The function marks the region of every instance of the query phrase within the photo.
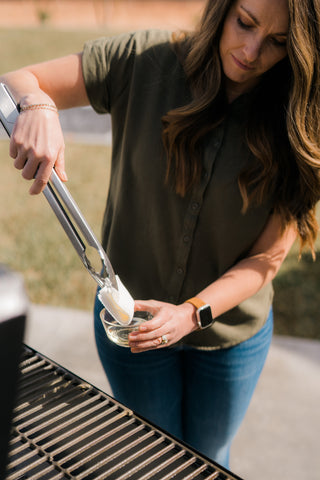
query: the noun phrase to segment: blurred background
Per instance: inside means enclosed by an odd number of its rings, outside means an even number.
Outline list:
[[[161,28],[165,26],[184,28],[190,28],[199,16],[200,11],[204,4],[204,0],[5,0],[0,0],[1,14],[0,25],[8,26],[8,22],[13,21],[15,26],[34,27],[41,25],[53,26],[60,28],[94,28],[99,27],[122,30],[135,28],[156,27]]]
[[[199,18],[204,2],[200,0],[14,0],[6,1],[0,0],[0,72],[4,72],[32,63],[81,50],[85,41],[96,37],[139,28],[191,28]],[[91,309],[92,297],[95,286],[74,254],[60,226],[53,217],[43,198],[31,198],[27,193],[29,186],[12,167],[12,163],[8,155],[8,140],[4,134],[0,143],[1,165],[0,186],[3,200],[0,205],[1,237],[0,261],[19,271],[23,272],[28,292],[32,302],[52,305]],[[68,186],[96,234],[100,238],[100,227],[108,185],[108,172],[110,160],[110,129],[108,119],[85,109],[80,116],[69,112],[60,114],[66,137],[66,160],[69,179]],[[298,245],[294,246],[275,281],[275,332],[280,334],[320,340],[320,294],[320,260],[313,261],[310,253],[306,251],[298,261]],[[318,239],[317,250],[320,244]]]
[[[307,392],[312,383],[319,386],[320,315],[320,240],[318,238],[316,262],[306,250],[299,259],[299,244],[294,245],[274,282],[275,292],[274,306],[276,343],[266,379],[258,391],[251,412],[251,422],[256,423],[256,431],[263,428],[269,443],[261,443],[261,448],[268,448],[272,454],[263,450],[262,455],[269,455],[270,470],[257,475],[257,466],[249,463],[248,445],[258,448],[259,438],[252,438],[252,429],[244,431],[237,444],[238,460],[234,471],[249,479],[268,478],[273,469],[272,464],[277,454],[284,459],[290,443],[289,455],[297,451],[291,471],[283,466],[281,480],[303,478],[316,479],[320,468],[319,460],[312,454],[311,439],[305,431],[320,428],[320,422],[313,424],[315,409],[310,419],[300,418],[305,430],[299,432],[295,440],[288,435],[287,426],[279,427],[277,420],[269,421],[262,398],[273,395],[275,402],[282,386],[287,399],[304,402],[303,389]],[[81,332],[92,329],[87,317],[91,313],[96,284],[87,273],[43,196],[31,197],[28,193],[29,185],[12,166],[12,161],[9,156],[9,141],[4,131],[0,127],[0,233],[0,262],[21,273],[34,311],[40,312],[42,319],[34,323],[33,340],[47,324],[48,351],[39,350],[52,358],[52,342],[60,327],[64,334],[70,311],[84,313],[84,317],[76,316]],[[81,50],[85,41],[96,37],[143,28],[189,29],[198,21],[204,4],[202,0],[0,0],[0,74],[30,64]],[[110,161],[110,118],[106,115],[97,115],[89,108],[59,113],[66,139],[66,163],[69,180],[67,186],[98,238],[108,189]],[[69,368],[87,354],[80,335],[74,343],[73,350],[67,344],[63,353],[62,364]],[[319,469],[313,475],[300,476],[300,466],[305,468],[306,462],[298,456],[305,456],[311,466],[318,463]],[[291,380],[290,389],[284,384],[274,384],[280,369]],[[299,412],[288,409],[288,422],[301,416]],[[307,385],[299,382],[306,376],[305,371],[311,371],[313,376]],[[51,307],[55,313],[55,328],[47,312]],[[298,435],[307,435],[307,441],[300,447]],[[84,377],[90,381],[90,365]],[[282,435],[279,448],[276,441],[277,435]],[[286,407],[284,403],[281,415],[285,419]],[[301,375],[294,385],[296,371]],[[286,342],[287,349],[284,354],[282,342]],[[68,354],[74,356],[69,366]],[[44,345],[42,336],[38,344]],[[99,379],[93,383],[99,386]]]

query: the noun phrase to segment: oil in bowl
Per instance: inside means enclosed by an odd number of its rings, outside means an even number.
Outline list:
[[[129,347],[128,337],[130,333],[138,329],[139,325],[144,322],[151,319],[152,315],[148,312],[144,311],[136,311],[132,320],[129,325],[121,325],[115,320],[111,316],[105,308],[100,313],[100,318],[109,339],[116,344],[123,347]]]

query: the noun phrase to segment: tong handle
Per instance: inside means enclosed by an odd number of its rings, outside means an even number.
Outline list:
[[[110,281],[112,286],[117,289],[117,281],[110,261],[100,243],[96,238],[93,232],[83,216],[77,204],[64,184],[53,169],[50,177],[50,181],[43,191],[49,203],[86,268],[96,281],[100,287],[104,286],[107,278]],[[81,233],[89,246],[93,247],[99,254],[102,264],[102,271],[98,272],[94,270],[86,254],[86,247],[65,209],[63,203],[74,220]]]
[[[62,204],[49,183],[43,191],[43,193],[55,214],[59,221],[72,244],[79,256],[81,257],[85,255],[85,246],[69,218]]]
[[[84,218],[79,208],[70,193],[61,180],[58,176],[53,168],[50,178],[50,183],[48,185],[52,191],[51,183],[56,190],[59,194],[64,204],[68,206],[68,210],[69,212],[76,222],[89,245],[99,250],[101,247],[93,232],[88,224]]]
[[[15,122],[19,114],[19,112],[16,104],[10,93],[9,89],[2,83],[0,83],[0,102],[1,106],[0,111],[0,120],[9,137],[11,136]]]

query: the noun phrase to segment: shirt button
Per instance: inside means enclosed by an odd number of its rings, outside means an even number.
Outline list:
[[[199,207],[199,203],[197,202],[193,202],[191,206],[192,211],[195,212],[197,211]]]
[[[182,267],[178,267],[176,271],[179,276],[181,276],[183,273],[183,268]]]
[[[184,235],[183,240],[184,243],[189,243],[190,240],[190,236],[188,235]]]

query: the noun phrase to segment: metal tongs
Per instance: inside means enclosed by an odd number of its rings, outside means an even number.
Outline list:
[[[49,182],[43,191],[46,198],[83,263],[85,267],[100,287],[111,286],[118,291],[118,285],[116,277],[110,261],[101,245],[97,239],[68,190],[53,169]],[[14,125],[19,113],[18,107],[13,98],[7,86],[0,82],[0,120],[8,135],[11,136]],[[96,269],[91,263],[87,255],[86,242],[89,247],[93,247],[98,253],[102,264],[100,269]]]

